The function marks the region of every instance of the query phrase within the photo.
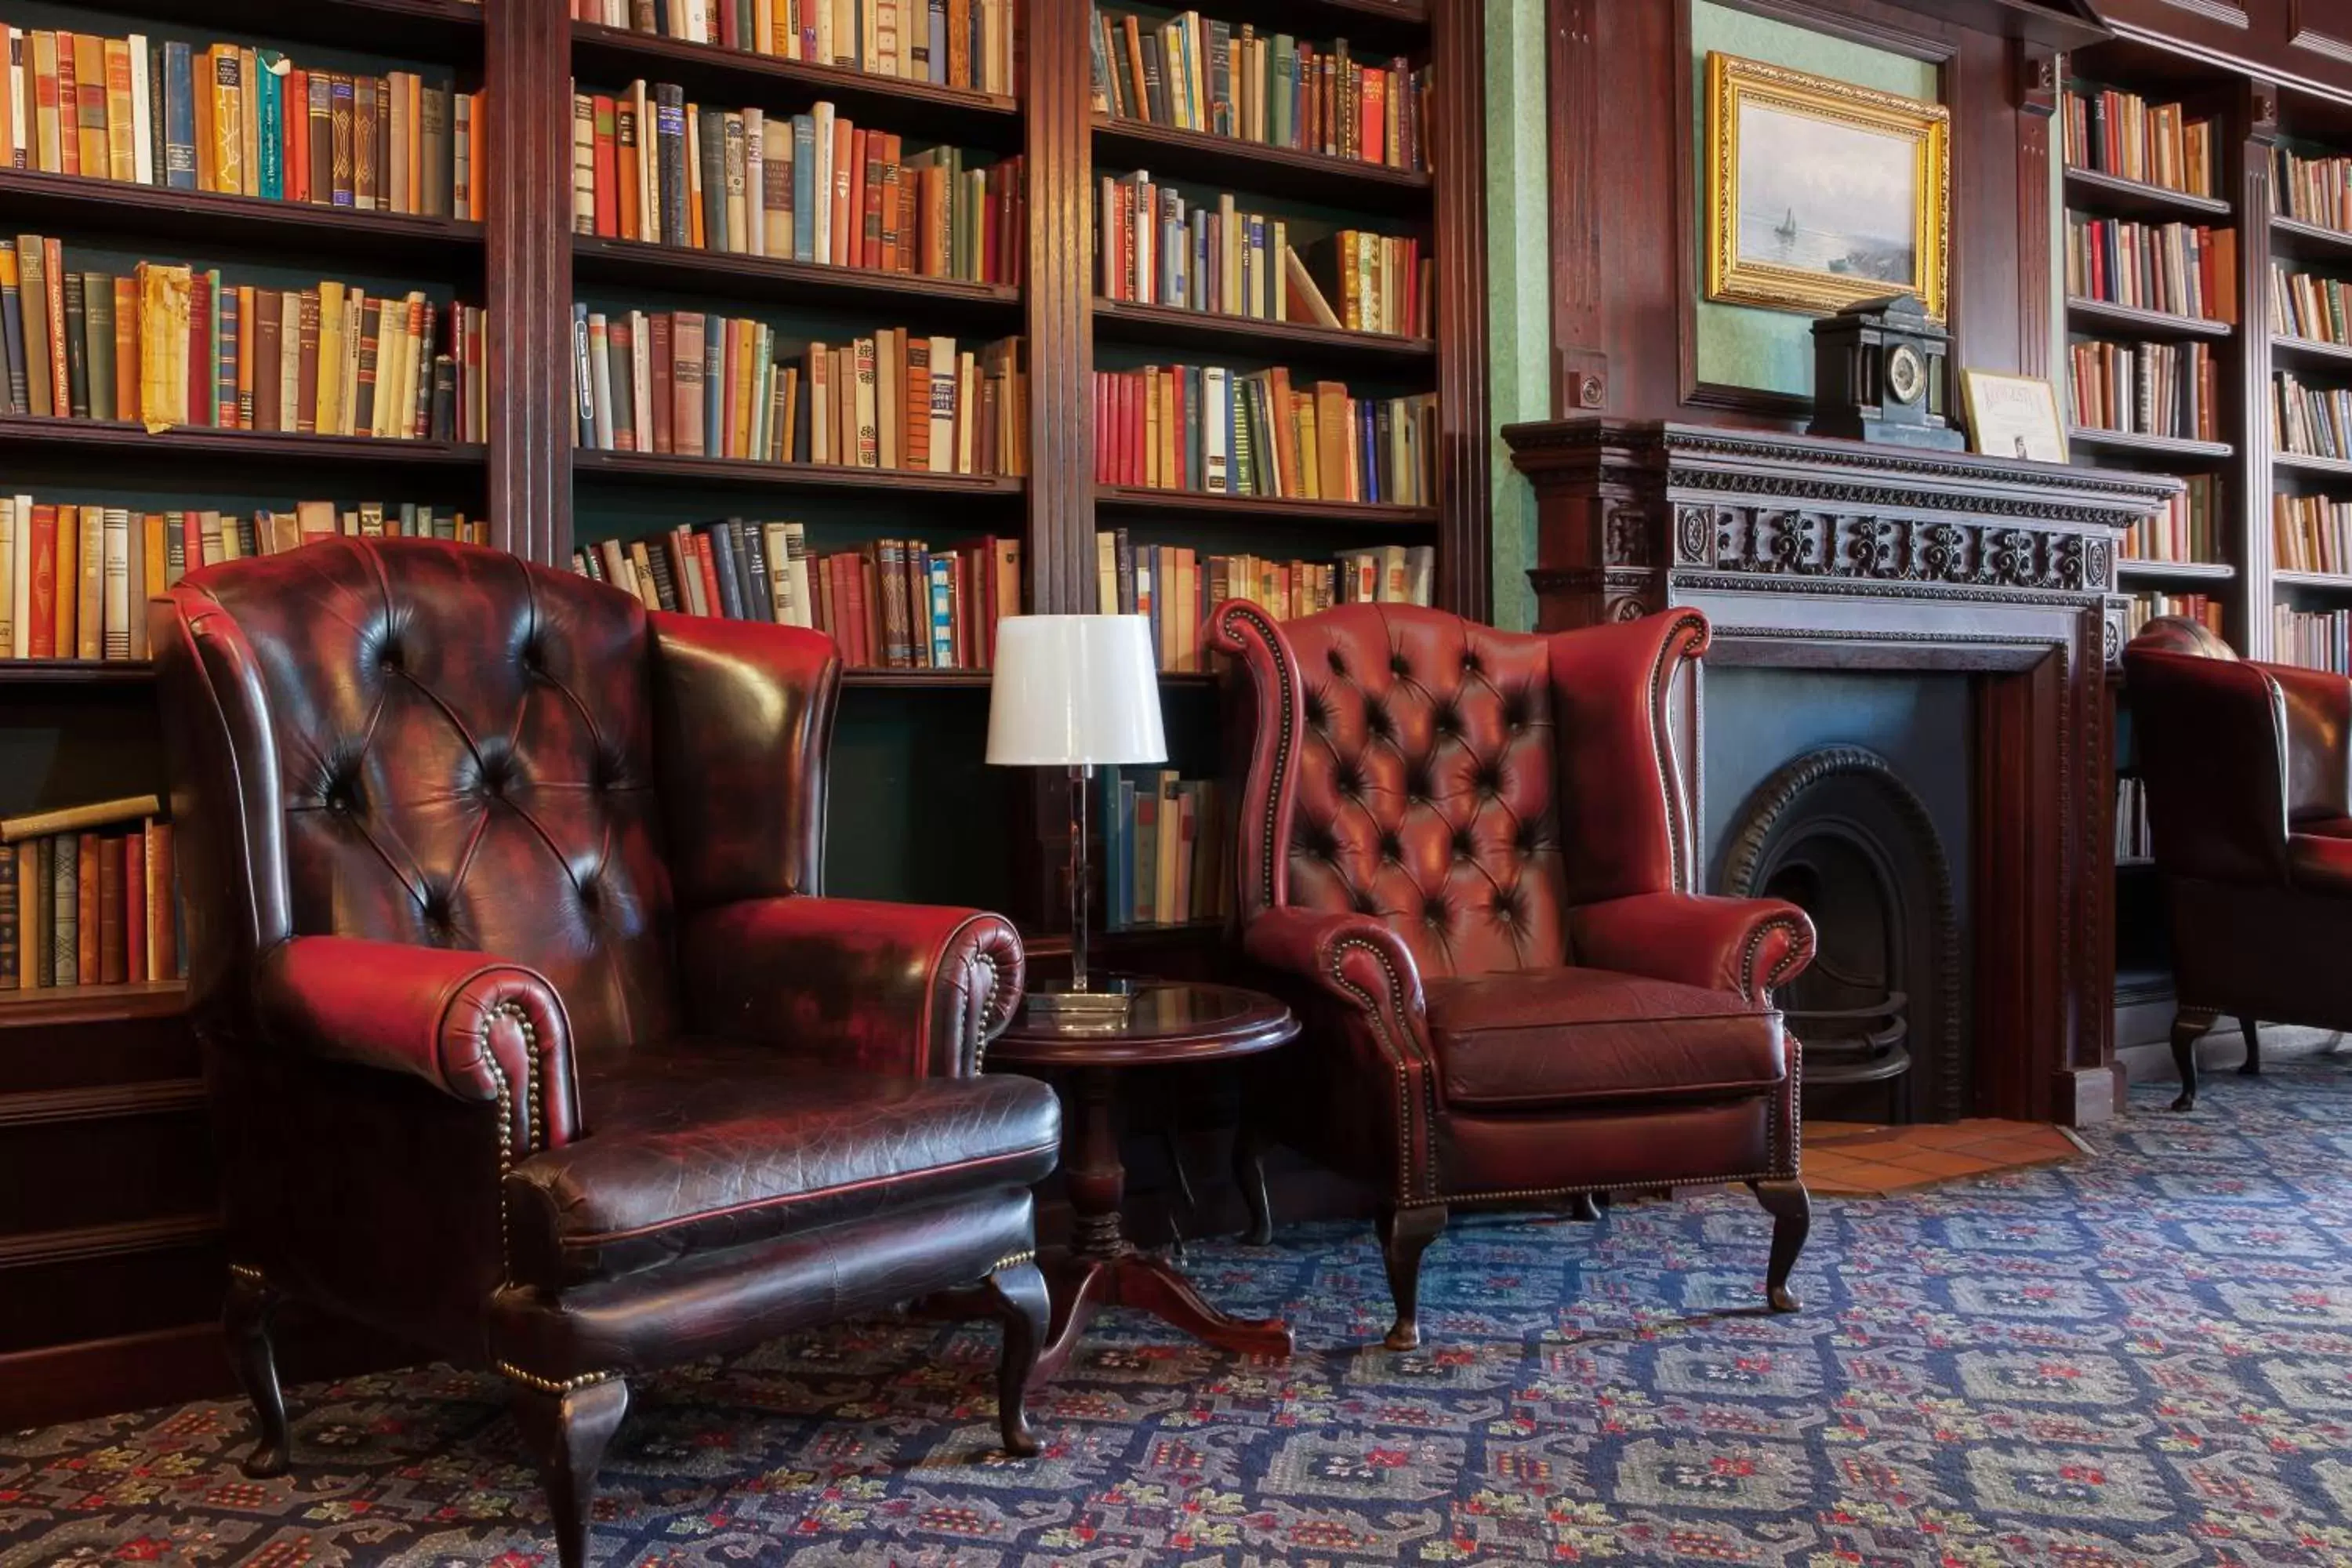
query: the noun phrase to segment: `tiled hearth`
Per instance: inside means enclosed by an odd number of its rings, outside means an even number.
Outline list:
[[[1875,1196],[1916,1189],[1944,1182],[2079,1158],[2085,1152],[2062,1128],[1996,1119],[1968,1119],[1950,1123],[1889,1126],[1832,1121],[1809,1121],[1804,1130],[1803,1176],[1809,1189],[1820,1195]]]

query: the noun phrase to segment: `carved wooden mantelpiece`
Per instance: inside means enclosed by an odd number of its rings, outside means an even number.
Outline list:
[[[2076,1121],[2111,1108],[2112,869],[2109,676],[2120,660],[2127,602],[2116,589],[2118,531],[2156,510],[2180,487],[2174,479],[1717,427],[1586,418],[1510,426],[1503,435],[1537,489],[1538,626],[1552,631],[1689,605],[1706,611],[1717,630],[1710,663],[1821,668],[1965,671],[1975,678],[1973,996],[1976,1113]],[[1688,799],[1703,800],[1703,683],[1694,681],[1677,708]]]

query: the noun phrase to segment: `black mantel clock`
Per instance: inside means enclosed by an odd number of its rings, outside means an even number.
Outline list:
[[[1902,294],[1857,303],[1814,322],[1815,414],[1809,434],[1926,448],[1959,449],[1966,446],[1966,435],[1947,421],[1948,332],[1930,317],[1916,296]]]

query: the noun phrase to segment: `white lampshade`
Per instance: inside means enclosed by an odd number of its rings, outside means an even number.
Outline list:
[[[999,765],[1102,765],[1163,762],[1167,756],[1160,702],[1160,692],[1149,621],[1138,616],[1045,615],[1006,617],[997,626],[986,762]]]

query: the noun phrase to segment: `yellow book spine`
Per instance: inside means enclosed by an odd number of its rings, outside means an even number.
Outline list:
[[[213,152],[217,190],[225,194],[252,194],[246,185],[242,56],[236,46],[216,44],[212,51]]]
[[[343,347],[345,315],[345,292],[342,284],[330,280],[320,283],[320,316],[315,426],[317,433],[330,435],[345,433],[343,419]]]
[[[192,272],[188,266],[142,262],[137,270],[140,323],[140,417],[152,434],[188,422],[187,344]]]

